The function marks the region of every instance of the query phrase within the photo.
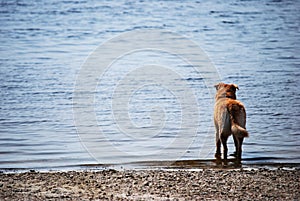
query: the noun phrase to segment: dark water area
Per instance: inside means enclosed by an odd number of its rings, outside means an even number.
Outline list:
[[[245,104],[247,112],[247,129],[251,136],[244,141],[242,164],[266,163],[270,164],[287,163],[300,163],[300,39],[300,1],[141,1],[60,1],[52,0],[45,2],[31,1],[1,0],[0,5],[0,139],[0,169],[11,168],[70,168],[103,163],[90,156],[96,154],[85,144],[81,143],[82,135],[77,132],[74,110],[78,106],[73,102],[76,81],[87,58],[98,46],[119,35],[138,30],[168,30],[189,39],[195,43],[207,54],[214,66],[221,81],[238,84],[240,89],[237,93],[237,98]],[[130,54],[115,62],[111,72],[107,72],[95,90],[94,108],[99,127],[110,142],[119,152],[105,152],[106,147],[103,148],[107,160],[134,163],[149,161],[168,161],[169,156],[180,156],[178,160],[195,161],[200,160],[210,163],[214,155],[213,99],[207,92],[205,80],[184,62],[172,55],[149,50]],[[195,95],[199,110],[197,132],[189,144],[169,146],[176,137],[185,143],[184,135],[178,137],[177,132],[180,128],[189,132],[189,127],[180,127],[182,107],[174,95],[183,92],[163,90],[156,86],[141,86],[141,92],[128,103],[130,120],[139,128],[138,133],[122,136],[111,114],[110,102],[104,103],[107,97],[113,99],[110,95],[125,74],[132,70],[134,65],[154,65],[167,66],[174,69],[188,85]],[[150,130],[157,131],[152,121],[167,118],[161,132],[157,135],[145,134]],[[229,139],[229,152],[233,151],[233,141]],[[210,75],[210,71],[202,71],[201,76]],[[120,48],[129,41],[120,41]],[[96,136],[95,141],[99,140],[99,147],[104,144]],[[157,77],[162,77],[161,72],[157,70]],[[124,71],[116,70],[120,65]],[[189,115],[195,115],[192,110]]]

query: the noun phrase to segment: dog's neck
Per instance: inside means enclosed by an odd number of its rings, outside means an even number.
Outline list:
[[[236,94],[234,92],[230,91],[222,91],[221,93],[221,91],[217,93],[215,97],[216,100],[223,98],[228,98],[236,100]]]

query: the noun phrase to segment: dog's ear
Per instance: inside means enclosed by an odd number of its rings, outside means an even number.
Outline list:
[[[235,89],[239,90],[239,89],[238,85],[234,84],[231,85],[234,87],[235,87]]]
[[[218,90],[221,84],[222,83],[219,83],[213,86],[217,89],[215,90]]]

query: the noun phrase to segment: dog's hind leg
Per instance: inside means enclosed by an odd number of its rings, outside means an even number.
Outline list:
[[[223,159],[226,160],[227,160],[227,155],[228,151],[227,142],[228,136],[227,136],[222,133],[221,136],[221,140],[223,147]]]
[[[237,140],[236,153],[237,154],[236,158],[239,160],[241,160],[242,154],[242,149],[243,139],[245,138],[240,138],[236,137],[238,138],[235,140]]]
[[[235,146],[235,152],[231,155],[234,156],[237,160],[241,160],[242,153],[242,149],[243,139],[245,138],[238,138],[237,136],[233,135],[234,142]]]
[[[231,155],[237,158],[235,159],[241,160],[242,153],[242,149],[243,139],[245,138],[238,138],[237,136],[233,135],[234,142],[235,146],[235,152]]]
[[[220,159],[221,157],[221,141],[219,138],[216,142],[216,150],[215,157],[216,159]]]
[[[221,159],[221,141],[219,135],[218,131],[217,133],[216,131],[216,149],[215,158],[217,159]]]
[[[231,153],[230,156],[232,156],[236,158],[237,157],[238,145],[238,140],[236,136],[234,134],[233,137],[235,148],[235,150],[232,155]]]

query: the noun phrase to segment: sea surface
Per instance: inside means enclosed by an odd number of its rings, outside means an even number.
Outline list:
[[[247,129],[251,136],[244,141],[242,164],[268,163],[300,163],[300,1],[261,0],[225,1],[190,1],[176,0],[172,1],[144,0],[137,1],[55,0],[42,1],[24,0],[0,0],[0,169],[30,169],[75,168],[83,166],[112,164],[139,163],[150,161],[210,161],[214,158],[215,138],[213,122],[214,82],[234,83],[238,85],[237,98],[243,102],[247,111]],[[229,153],[234,152],[233,141],[229,138]],[[193,64],[201,62],[200,69]]]

